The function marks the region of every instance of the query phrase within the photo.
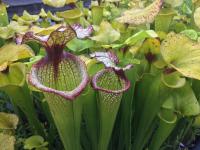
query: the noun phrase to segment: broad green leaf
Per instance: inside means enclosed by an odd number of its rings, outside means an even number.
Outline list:
[[[200,66],[199,68],[200,62],[200,44],[196,42],[193,41],[185,36],[180,34],[170,33],[164,41],[161,46],[161,53],[166,63],[171,67],[175,69],[182,74],[187,77],[198,79],[200,79]]]
[[[93,45],[94,47],[94,42],[93,41],[88,39],[84,40],[81,40],[76,38],[67,43],[67,47],[71,50],[77,52],[79,52],[92,47]]]
[[[154,38],[158,37],[157,33],[155,31],[151,30],[145,30],[147,31],[144,30],[142,31],[141,31],[128,38],[124,43],[128,45],[134,45],[139,41],[141,41],[145,39],[146,38],[152,38],[150,37]]]
[[[173,18],[176,14],[176,11],[174,9],[168,8],[163,8],[156,17],[155,20],[155,30],[158,31],[168,32],[169,28]]]
[[[24,147],[24,149],[28,149],[31,150],[35,148],[37,149],[38,148],[42,148],[48,145],[48,144],[46,141],[45,143],[43,137],[36,135],[34,136],[32,136],[25,140]]]
[[[7,129],[5,130],[10,129],[16,129],[17,127],[18,121],[19,121],[18,117],[14,114],[10,114],[2,112],[0,112],[0,129],[4,129],[2,130]]]
[[[9,43],[11,44],[7,44],[0,48],[0,71],[2,71],[6,69],[9,64],[13,62],[21,59],[28,58],[34,56],[34,54],[32,50],[26,45],[17,45],[13,43]]]
[[[99,31],[94,35],[96,36],[90,37],[90,38],[95,41],[105,44],[110,44],[116,41],[120,38],[120,33],[113,28],[110,24],[110,23],[104,21],[102,22],[101,22]]]
[[[121,17],[117,18],[117,22],[118,21],[122,23],[126,23],[134,25],[139,25],[148,23],[152,23],[159,12],[161,8],[163,1],[164,0],[155,0],[154,2],[145,8],[143,9],[135,9],[135,8],[125,11]]]
[[[161,78],[163,82],[167,87],[174,88],[179,88],[185,85],[186,81],[187,80],[183,77],[180,76],[182,75],[178,72],[173,72],[175,73],[167,74],[162,74],[162,77]]]
[[[3,150],[15,150],[14,146],[15,142],[15,138],[16,137],[5,134],[0,133],[0,149]]]
[[[199,114],[200,112],[200,106],[198,102],[192,89],[188,83],[186,83],[185,86],[177,89],[175,89],[172,91],[171,92],[174,102],[175,108],[176,111],[180,113],[184,116],[195,116]]]
[[[42,0],[43,3],[50,6],[55,7],[61,7],[65,6],[66,2],[66,0]]]
[[[101,6],[92,6],[91,10],[92,16],[92,22],[94,25],[98,25],[102,22],[103,16],[103,7]]]
[[[195,116],[199,114],[200,112],[200,106],[198,101],[195,95],[195,94],[189,84],[189,83],[185,82],[187,83],[182,87],[173,89],[170,90],[170,94],[167,99],[166,98],[164,105],[163,103],[162,108],[166,109],[170,109],[175,111],[174,112],[178,113],[184,117]]]

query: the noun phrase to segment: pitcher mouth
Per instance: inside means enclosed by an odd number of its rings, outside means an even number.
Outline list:
[[[96,74],[93,76],[92,81],[92,87],[96,90],[102,91],[108,93],[119,94],[126,91],[130,88],[130,81],[124,76],[126,75],[119,75],[111,68],[108,68],[104,69],[100,71]],[[112,73],[112,72],[116,74],[119,79],[119,80],[122,84],[120,85],[123,86],[119,89],[114,89],[114,90],[102,87],[98,85],[99,78],[103,76],[106,73]]]
[[[87,85],[89,81],[89,79],[88,75],[86,71],[86,67],[84,63],[81,59],[74,55],[65,52],[64,55],[64,56],[61,61],[66,60],[74,61],[72,62],[78,65],[81,73],[81,81],[78,85],[78,86],[74,88],[74,89],[70,91],[71,90],[61,90],[44,85],[40,79],[40,78],[42,75],[41,73],[39,76],[38,71],[40,68],[41,70],[43,66],[48,64],[48,63],[45,58],[44,58],[34,65],[33,66],[28,77],[28,82],[36,88],[44,92],[51,93],[55,94],[64,98],[68,100],[73,100],[78,96],[80,95],[83,90],[84,90]],[[47,73],[52,73],[53,75],[53,72],[49,72]],[[48,79],[48,76],[47,77]]]

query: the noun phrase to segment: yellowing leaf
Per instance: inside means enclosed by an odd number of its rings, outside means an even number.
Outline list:
[[[66,0],[66,4],[76,3],[78,1],[76,0]]]
[[[18,121],[19,121],[18,117],[14,114],[10,114],[2,112],[0,112],[0,129],[16,129],[17,127]]]
[[[194,21],[197,27],[200,28],[200,7],[199,7],[195,10],[194,15]]]
[[[137,25],[148,23],[152,23],[153,22],[155,17],[156,17],[160,10],[163,2],[163,0],[155,0],[154,2],[145,8],[143,9],[133,9],[135,8],[125,11],[121,17],[117,18],[117,22],[118,21],[122,23],[126,23],[130,24]]]
[[[61,26],[61,24],[57,24],[46,28],[41,28],[37,26],[31,26],[33,27],[29,30],[31,31],[35,33],[35,34],[42,35],[48,35],[59,27]]]
[[[15,149],[14,146],[15,142],[15,138],[16,137],[5,134],[2,134],[1,132],[0,137],[0,149],[3,150],[14,150]]]
[[[26,45],[17,45],[13,43],[9,43],[11,44],[7,44],[0,48],[0,71],[6,70],[4,69],[7,68],[7,64],[8,65],[12,62],[16,61],[20,59],[28,58],[32,56],[34,56],[34,54],[32,50]]]
[[[81,10],[77,8],[75,9],[73,9],[61,12],[57,12],[56,15],[59,17],[67,19],[73,19],[81,17],[83,14]]]
[[[66,0],[42,0],[43,3],[50,6],[55,7],[61,7],[65,6],[66,2]]]
[[[193,41],[187,37],[181,34],[170,33],[164,41],[161,46],[161,53],[163,57],[163,58],[168,65],[175,69],[182,74],[187,77],[194,78],[200,80],[200,43],[199,43]]]
[[[100,25],[100,29],[99,30],[95,36],[91,37],[92,40],[100,42],[105,44],[109,44],[113,43],[113,42],[118,40],[120,37],[120,33],[113,28],[108,22],[103,21]]]

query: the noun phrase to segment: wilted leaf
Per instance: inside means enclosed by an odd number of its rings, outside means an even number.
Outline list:
[[[11,44],[7,44],[0,48],[0,71],[2,71],[11,63],[18,60],[31,57],[32,56],[34,56],[34,54],[30,47],[29,47],[26,45],[17,45],[13,43],[9,43]]]
[[[0,129],[16,129],[17,127],[18,121],[19,121],[18,117],[14,114],[10,114],[2,112],[0,112]]]
[[[113,28],[109,23],[104,21],[104,23],[103,21],[100,25],[100,28],[98,32],[97,32],[95,36],[89,38],[93,39],[92,40],[106,44],[110,44],[116,41],[120,38],[120,33]]]
[[[133,9],[135,8],[125,11],[121,17],[117,18],[117,22],[118,21],[122,23],[126,23],[130,24],[137,25],[148,23],[152,23],[153,22],[155,17],[156,17],[160,10],[163,2],[163,0],[155,0],[154,2],[145,8],[143,9]]]
[[[3,150],[14,150],[15,149],[14,146],[15,142],[15,138],[16,137],[5,134],[2,134],[1,132],[0,137],[0,149]]]
[[[175,69],[179,72],[183,74],[184,76],[197,79],[200,79],[200,43],[195,42],[185,36],[180,34],[170,33],[164,41],[161,46],[161,53],[163,57],[163,58],[169,66]]]

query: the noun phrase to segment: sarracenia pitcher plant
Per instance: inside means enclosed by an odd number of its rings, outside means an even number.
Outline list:
[[[106,68],[101,70],[94,75],[92,81],[92,86],[96,91],[97,104],[99,119],[99,129],[98,150],[106,150],[108,147],[109,143],[112,133],[114,127],[115,121],[121,101],[124,92],[128,90],[130,86],[130,82],[126,77],[124,71],[131,68],[132,66],[133,65],[128,65],[123,68],[117,66],[119,62],[118,58],[114,53],[110,52],[104,53],[106,52],[96,52],[90,55],[95,58],[99,61],[103,62]]]
[[[82,110],[82,101],[79,96],[86,86],[89,80],[86,69],[85,64],[78,57],[63,50],[67,42],[71,40],[76,37],[76,31],[70,26],[60,26],[57,30],[53,31],[50,35],[45,36],[41,36],[35,35],[31,32],[27,32],[22,39],[22,43],[29,41],[34,40],[40,43],[46,50],[47,55],[34,65],[33,65],[28,78],[29,83],[44,93],[46,101],[47,101],[55,123],[64,146],[65,150],[77,150],[81,149],[80,144],[80,130]]]

